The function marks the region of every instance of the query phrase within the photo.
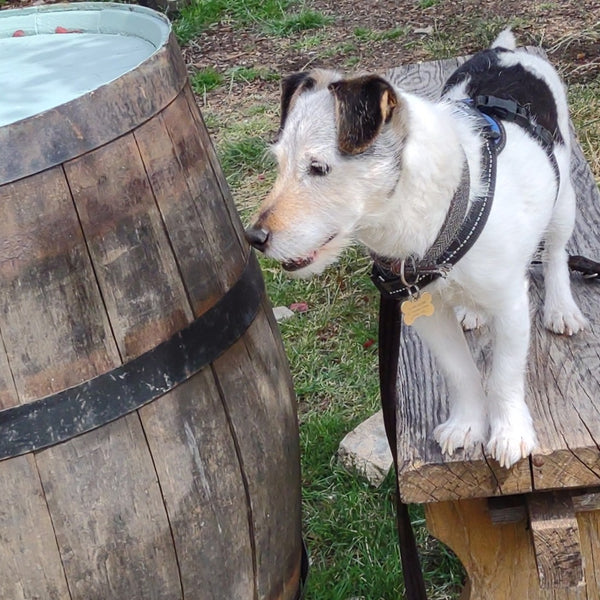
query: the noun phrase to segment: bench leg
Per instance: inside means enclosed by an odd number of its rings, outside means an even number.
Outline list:
[[[465,567],[469,579],[460,600],[599,600],[596,570],[600,565],[600,512],[579,514],[578,519],[582,538],[587,584],[577,588],[559,589],[540,589],[536,563],[527,521],[495,525],[491,521],[487,508],[486,498],[425,504],[427,524],[430,533],[452,549]]]

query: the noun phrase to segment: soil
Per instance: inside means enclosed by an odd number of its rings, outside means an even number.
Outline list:
[[[304,7],[329,17],[332,21],[323,28],[302,32],[286,38],[263,34],[255,27],[240,30],[225,22],[211,27],[184,49],[184,55],[191,68],[212,67],[222,73],[239,66],[268,69],[283,75],[311,67],[337,68],[346,71],[382,71],[403,64],[475,52],[484,46],[508,24],[512,24],[519,43],[543,46],[568,83],[585,82],[600,76],[600,2],[596,0],[580,0],[545,2],[526,0],[442,0],[435,2],[408,0],[307,0]],[[277,102],[278,82],[257,80],[253,82],[241,82],[210,93],[210,104],[227,112],[230,102],[236,107],[243,98],[256,93],[273,93],[273,100]],[[321,41],[317,47],[309,48],[301,41],[317,34]],[[395,39],[387,39],[385,32],[406,31]],[[373,33],[359,37],[354,33],[358,29]]]

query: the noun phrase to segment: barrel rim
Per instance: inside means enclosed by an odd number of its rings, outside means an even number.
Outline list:
[[[171,22],[167,17],[159,12],[143,6],[113,2],[64,2],[66,3],[50,4],[8,9],[0,11],[0,38],[13,36],[15,24],[27,35],[27,26],[32,19],[35,26],[31,31],[36,34],[47,33],[53,33],[57,23],[51,20],[46,25],[42,19],[50,14],[68,15],[72,17],[77,16],[83,19],[85,12],[98,13],[98,22],[93,24],[98,27],[85,33],[104,33],[108,34],[123,33],[123,27],[119,31],[114,27],[114,23],[101,21],[102,13],[106,15],[113,13],[124,15],[128,13],[147,17],[161,24],[163,33],[158,40],[144,36],[137,26],[135,30],[129,29],[127,33],[146,40],[154,45],[156,50],[166,43],[172,30]],[[87,23],[79,20],[74,23],[61,21],[59,25],[76,25],[79,30]],[[124,21],[120,21],[122,27],[128,24]],[[12,20],[10,27],[5,26]],[[6,31],[10,36],[2,35]],[[24,20],[17,19],[24,16]],[[92,22],[88,21],[88,27]]]
[[[13,182],[61,164],[104,145],[136,128],[153,117],[171,103],[181,91],[187,81],[187,72],[174,34],[169,24],[169,33],[166,42],[135,68],[97,88],[70,101],[18,121],[0,127],[0,185]],[[119,10],[157,15],[163,23],[169,21],[162,14],[144,7],[106,3],[110,7],[125,7]],[[69,7],[74,6],[67,4],[14,9],[1,12],[46,10],[54,6]],[[103,3],[85,2],[80,5],[101,10]]]

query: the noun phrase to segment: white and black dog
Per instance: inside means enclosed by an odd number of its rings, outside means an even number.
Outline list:
[[[506,468],[532,452],[537,440],[525,399],[525,372],[530,333],[528,265],[543,240],[545,285],[544,324],[555,333],[572,335],[587,325],[571,294],[565,246],[574,226],[575,197],[570,175],[571,151],[566,93],[557,72],[546,60],[516,48],[513,33],[506,29],[490,48],[474,56],[448,79],[441,101],[433,102],[405,92],[386,77],[370,75],[346,79],[335,72],[321,70],[289,76],[283,83],[280,133],[273,149],[278,162],[278,178],[245,235],[252,245],[282,263],[283,268],[304,276],[319,272],[336,260],[343,248],[355,240],[365,245],[386,270],[400,276],[410,297],[420,297],[424,281],[435,312],[428,309],[413,324],[436,357],[449,386],[450,418],[434,430],[443,451],[451,455],[454,449],[487,442],[487,451]],[[486,391],[467,345],[460,321],[470,327],[486,321],[493,339],[493,360]],[[471,107],[483,103],[497,116],[494,135],[481,113]],[[447,244],[439,246],[442,232],[462,251],[448,260]],[[492,138],[502,135],[503,149],[495,148],[497,159],[487,160]]]

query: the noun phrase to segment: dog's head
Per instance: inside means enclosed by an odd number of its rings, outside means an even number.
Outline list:
[[[280,261],[285,269],[303,275],[321,272],[325,267],[334,262],[362,226],[366,210],[371,214],[393,192],[400,173],[400,151],[404,135],[402,100],[386,80],[373,74],[344,80],[335,72],[321,70],[292,75],[283,81],[280,130],[273,151],[278,163],[278,175],[272,190],[262,204],[252,224],[246,231],[246,237],[253,246]]]

